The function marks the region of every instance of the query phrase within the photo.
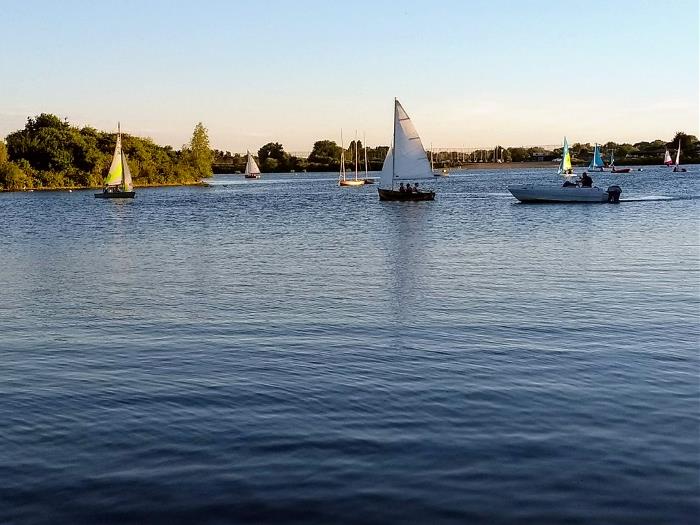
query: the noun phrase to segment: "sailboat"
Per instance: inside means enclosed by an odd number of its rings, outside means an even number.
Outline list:
[[[562,159],[559,166],[557,174],[567,177],[573,176],[573,170],[571,161],[571,157],[568,144],[566,137],[564,139],[562,154]]]
[[[118,122],[118,134],[114,154],[104,185],[103,192],[94,194],[95,198],[135,198],[132,179],[126,156],[122,149],[121,138],[120,125]]]
[[[258,166],[253,157],[249,151],[247,151],[247,161],[245,171],[245,178],[252,179],[256,179],[260,178],[260,170]]]
[[[664,157],[663,164],[670,167],[671,166],[673,165],[673,162],[670,154],[668,148],[666,148]]]
[[[341,129],[341,152],[340,165],[339,182],[339,186],[343,187],[352,186],[361,186],[365,183],[363,179],[358,179],[357,162],[357,140],[355,140],[355,175],[354,179],[348,178],[347,175],[345,165],[345,153],[343,137]]]
[[[616,168],[614,164],[614,150],[611,150],[610,155],[610,161],[609,165],[611,168],[612,173],[628,173],[632,170],[629,168]]]
[[[385,201],[423,201],[434,200],[435,192],[431,191],[402,191],[394,186],[398,184],[403,185],[403,181],[432,179],[433,177],[425,150],[416,129],[399,101],[395,98],[394,111],[394,124],[392,145],[388,151],[382,169],[378,191],[380,200]]]
[[[687,170],[679,166],[681,147],[681,141],[679,138],[679,142],[673,171],[676,172],[686,172]]]
[[[364,169],[365,173],[364,184],[374,184],[375,182],[374,178],[372,178],[368,177],[368,160],[367,155],[366,138],[364,134],[363,133],[363,138],[364,160]]]
[[[601,171],[602,173],[604,166],[604,162],[601,155],[598,144],[596,142],[594,149],[593,157],[589,165],[589,170]]]

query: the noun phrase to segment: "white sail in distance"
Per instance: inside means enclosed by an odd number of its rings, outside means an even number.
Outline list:
[[[258,175],[261,173],[259,168],[253,157],[249,151],[247,153],[247,160],[245,172],[245,175]]]

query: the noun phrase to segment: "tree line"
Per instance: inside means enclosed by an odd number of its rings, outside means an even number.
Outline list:
[[[28,119],[24,128],[9,134],[4,142],[0,141],[0,190],[17,190],[37,188],[70,188],[101,187],[112,157],[117,133],[100,131],[88,126],[79,128],[49,113]],[[201,122],[195,126],[190,142],[179,149],[155,144],[151,139],[122,134],[122,147],[127,156],[134,184],[138,186],[181,184],[194,184],[215,173],[235,173],[245,171],[246,155],[211,149],[207,130]],[[292,155],[278,142],[268,142],[257,151],[256,159],[262,172],[339,171],[343,148],[334,141],[325,139],[315,142],[307,159]],[[674,155],[680,140],[683,163],[700,163],[700,143],[695,136],[678,131],[669,142],[658,140],[633,144],[608,142],[600,147],[607,158],[614,152],[616,164],[659,164],[667,148]],[[439,151],[433,158],[436,167],[450,167],[473,162],[521,162],[557,160],[562,154],[562,148],[549,150],[539,147],[526,148],[498,146],[491,150],[479,150],[468,153],[456,151]],[[569,148],[574,164],[588,164],[593,152],[593,144],[574,143]],[[367,149],[368,171],[380,170],[389,146],[379,146]],[[346,168],[352,170],[355,162],[355,141],[345,149]],[[361,141],[357,141],[359,170],[364,170],[365,149]]]
[[[28,119],[24,128],[8,135],[5,142],[0,141],[0,189],[6,190],[101,187],[112,159],[117,133],[99,131],[89,126],[79,128],[50,114],[42,114]],[[206,128],[200,123],[195,126],[191,142],[179,150],[155,144],[151,139],[138,137],[122,133],[122,148],[127,156],[134,184],[140,186],[196,183],[203,177],[210,176],[213,159]]]

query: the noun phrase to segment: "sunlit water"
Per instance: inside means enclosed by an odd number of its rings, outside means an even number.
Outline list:
[[[0,194],[0,522],[17,523],[557,523],[693,523],[700,512],[700,407],[698,346],[700,342],[700,166],[683,175],[653,167],[626,175],[594,175],[597,185],[621,184],[625,201],[617,205],[521,205],[506,192],[507,183],[558,180],[548,171],[467,171],[436,180],[435,203],[380,203],[374,187],[337,188],[334,174],[264,175],[258,182],[219,176],[216,187],[143,189],[132,203],[96,200],[90,191]]]

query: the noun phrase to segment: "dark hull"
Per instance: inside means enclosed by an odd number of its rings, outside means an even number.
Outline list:
[[[630,173],[631,169],[632,168],[620,168],[622,169],[613,168],[612,171],[612,173]]]
[[[379,197],[381,201],[433,201],[435,197],[435,192],[426,192],[410,193],[378,188]]]
[[[115,191],[113,192],[106,192],[98,193],[94,194],[95,198],[108,199],[120,199],[129,198],[133,199],[135,196],[135,191],[126,192],[120,191]]]
[[[257,179],[261,177],[258,175],[252,175],[248,174],[244,176],[244,177],[248,179]]]

